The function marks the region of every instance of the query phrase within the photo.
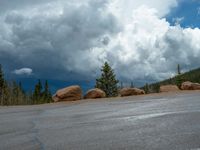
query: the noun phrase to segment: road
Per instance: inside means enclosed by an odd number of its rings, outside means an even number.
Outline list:
[[[0,150],[38,150],[101,150],[183,150],[200,150],[200,91],[193,92],[166,94],[157,94],[146,96],[140,96],[121,98],[82,101],[76,102],[50,104],[34,106],[26,106],[0,107]]]

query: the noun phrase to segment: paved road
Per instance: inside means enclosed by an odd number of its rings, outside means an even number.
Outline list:
[[[189,92],[187,93],[154,95],[122,98],[111,99],[69,103],[62,103],[34,106],[4,107],[0,107],[0,149],[11,150],[36,149],[47,150],[49,149],[54,150],[58,149],[69,150],[119,150],[121,149],[132,150],[200,150],[200,92]]]

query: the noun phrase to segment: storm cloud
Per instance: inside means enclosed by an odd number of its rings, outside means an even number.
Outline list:
[[[99,60],[101,56],[93,52],[93,48],[101,47],[107,44],[109,40],[107,36],[112,37],[121,30],[120,25],[113,15],[107,11],[105,6],[107,2],[102,0],[94,2],[92,1],[77,5],[73,3],[65,3],[65,6],[63,7],[56,3],[36,7],[29,11],[23,9],[18,11],[11,11],[5,15],[2,23],[4,28],[1,32],[2,32],[0,48],[0,59],[7,62],[15,60],[12,67],[23,66],[28,66],[33,69],[38,73],[38,76],[46,75],[48,71],[52,73],[48,74],[49,75],[55,76],[54,73],[58,75],[56,77],[75,72],[81,74],[89,73],[102,63],[96,61],[97,56]]]
[[[146,80],[144,81],[160,80],[174,75],[176,67],[178,63],[186,70],[190,68],[199,67],[200,63],[198,59],[200,55],[200,32],[199,28],[183,28],[178,24],[171,26],[164,17],[168,13],[172,7],[176,7],[178,3],[176,0],[167,0],[162,2],[155,0],[151,3],[145,0],[133,4],[131,0],[120,1],[116,0],[106,1],[108,0],[85,0],[81,2],[77,0],[64,1],[60,0],[55,1],[51,0],[31,1],[20,0],[20,5],[18,0],[12,2],[3,0],[0,5],[4,11],[0,11],[0,61],[6,68],[8,73],[17,68],[30,68],[34,70],[34,75],[40,78],[47,78],[67,80],[82,80],[96,77],[103,62],[108,61],[115,70],[118,77],[124,80]]]

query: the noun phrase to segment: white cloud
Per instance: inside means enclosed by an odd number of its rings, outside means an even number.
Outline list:
[[[20,68],[22,69],[17,69],[12,72],[15,73],[17,75],[31,75],[32,73],[32,69],[28,68]]]
[[[160,17],[163,17],[169,13],[171,9],[172,8],[176,7],[178,5],[178,1],[180,0],[112,0],[111,3],[110,7],[111,11],[115,14],[121,19],[124,21],[130,20],[131,15],[135,9],[136,9],[142,6],[147,6],[147,7],[156,9],[158,13],[157,15]]]
[[[23,9],[7,10],[5,14],[0,17],[0,60],[9,66],[12,66],[8,63],[14,61],[15,67],[24,65],[29,66],[35,71],[39,77],[47,77],[67,79],[80,79],[84,80],[85,76],[89,78],[96,76],[100,67],[104,61],[109,61],[116,71],[118,77],[125,80],[141,80],[145,82],[153,80],[160,80],[169,77],[174,74],[178,63],[185,69],[192,68],[200,66],[199,58],[200,56],[200,29],[182,28],[179,25],[171,27],[164,17],[171,9],[177,5],[177,0],[151,0],[153,1],[145,0],[137,1],[127,0],[123,1],[119,0],[112,0],[110,4],[105,0],[93,0],[77,1],[79,0],[60,1],[45,3],[48,0],[43,0],[43,4],[29,7],[24,5]]]
[[[199,67],[200,65],[199,59],[200,55],[200,28],[191,29],[193,28],[182,28],[179,26],[171,26],[164,18],[160,19],[155,9],[150,8],[143,6],[133,11],[132,20],[128,23],[124,24],[124,31],[120,33],[113,39],[107,52],[107,58],[109,61],[114,63],[118,73],[124,78],[129,80],[134,79],[150,79],[161,80],[169,77],[175,73],[177,64],[183,65],[183,68],[190,68]]]

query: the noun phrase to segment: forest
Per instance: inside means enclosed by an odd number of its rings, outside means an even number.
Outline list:
[[[5,80],[3,70],[1,64],[0,67],[0,105],[8,106],[9,105],[29,105],[40,104],[49,103],[53,102],[52,97],[52,96],[49,85],[47,80],[43,83],[39,78],[37,83],[34,87],[34,90],[28,92],[24,90],[21,82],[18,83],[14,81],[7,81]],[[163,85],[170,85],[168,84],[176,85],[180,88],[182,83],[186,81],[197,82],[195,83],[200,83],[200,68],[196,69],[183,73],[181,73],[180,68],[178,64],[177,71],[177,75],[171,78],[158,82],[150,84],[147,83],[145,86],[141,87],[145,92],[146,94],[151,93],[159,93],[160,91],[160,86]],[[105,91],[107,97],[115,97],[118,95],[118,91],[123,88],[122,82],[120,82],[121,86],[119,85],[119,81],[117,80],[113,70],[106,61],[101,70],[103,72],[102,73],[100,78],[96,79],[96,83],[95,87]],[[134,87],[132,81],[131,83],[131,87]]]
[[[48,103],[52,102],[51,94],[47,79],[44,84],[44,86],[41,81],[42,80],[38,80],[38,83],[35,85],[33,93],[32,91],[28,92],[25,92],[22,86],[22,83],[20,82],[18,83],[14,81],[7,81],[5,80],[3,70],[1,64],[0,65],[0,105],[8,106],[9,105],[28,105],[39,104]]]

